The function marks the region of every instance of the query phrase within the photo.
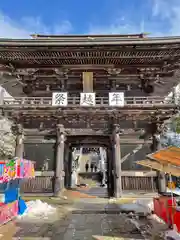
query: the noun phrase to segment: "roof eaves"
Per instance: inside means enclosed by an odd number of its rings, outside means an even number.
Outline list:
[[[0,39],[0,46],[8,47],[19,46],[35,46],[33,47],[40,46],[67,46],[108,46],[115,45],[113,46],[130,45],[154,45],[159,44],[157,45],[172,44],[180,44],[180,37],[176,38],[152,39],[140,39],[134,40],[130,39],[126,40],[108,41],[98,41],[94,40],[80,41],[63,41],[48,39],[44,40],[36,39]]]

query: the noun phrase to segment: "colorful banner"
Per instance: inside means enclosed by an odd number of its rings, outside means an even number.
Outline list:
[[[0,183],[9,181],[12,179],[27,178],[31,178],[35,177],[34,164],[33,162],[28,160],[15,158],[15,159],[4,161],[0,162]]]
[[[18,214],[18,201],[15,201],[15,202],[7,204],[4,204],[0,206],[0,225],[1,225],[8,222],[9,221],[13,218],[17,216]]]

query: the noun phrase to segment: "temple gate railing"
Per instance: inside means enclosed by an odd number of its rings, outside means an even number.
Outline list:
[[[150,107],[153,106],[173,106],[177,105],[177,103],[175,104],[170,96],[170,98],[159,97],[157,96],[150,96],[148,97],[125,97],[124,100],[124,106],[135,106],[133,107],[144,106]],[[2,102],[1,101],[1,106],[9,106],[7,105],[15,106],[19,105],[19,106],[23,107],[27,106],[48,107],[52,106],[52,98],[50,97],[17,97],[13,98],[4,98]],[[109,98],[107,97],[96,97],[96,102],[95,106],[89,106],[92,107],[112,107],[110,106],[109,105]],[[61,106],[60,107],[80,107],[80,97],[68,97],[68,105],[66,106],[59,105]],[[55,106],[55,107],[59,107],[59,106]]]

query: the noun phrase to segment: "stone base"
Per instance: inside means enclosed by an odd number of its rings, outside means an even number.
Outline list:
[[[62,193],[64,189],[64,178],[62,179],[58,177],[56,177],[54,183],[54,197],[58,197],[62,196]]]

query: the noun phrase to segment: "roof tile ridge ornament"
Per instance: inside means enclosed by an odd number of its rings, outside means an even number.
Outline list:
[[[30,36],[34,39],[38,39],[42,38],[46,39],[51,38],[51,39],[63,38],[89,38],[90,40],[94,40],[96,38],[110,37],[129,38],[144,38],[151,33],[144,32],[140,32],[142,33],[130,34],[64,34],[59,35],[53,34],[55,35],[49,34],[31,34]]]
[[[38,34],[30,34],[31,38],[33,39],[37,39],[38,38]]]

